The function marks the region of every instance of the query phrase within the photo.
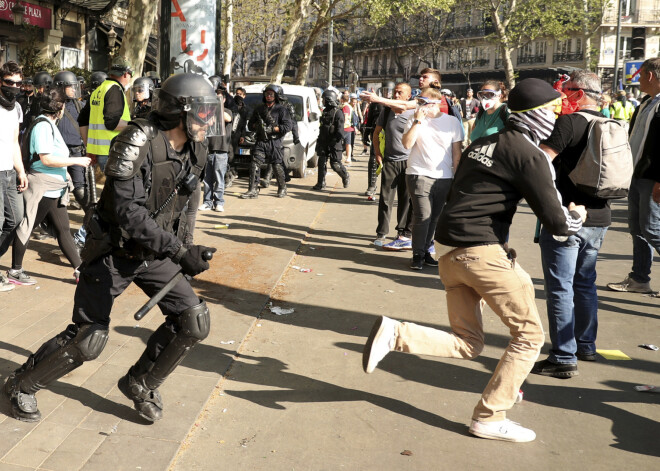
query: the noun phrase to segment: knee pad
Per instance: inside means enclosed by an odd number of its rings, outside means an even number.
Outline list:
[[[199,304],[191,307],[181,313],[178,320],[179,334],[195,339],[198,341],[204,340],[208,335],[210,331],[210,313],[204,301]]]
[[[59,336],[55,339],[59,347],[47,353],[37,362],[31,365],[17,376],[17,383],[21,390],[29,394],[33,394],[80,366],[84,362],[96,359],[106,346],[108,337],[108,327],[97,324],[86,324],[77,328],[77,332],[73,337],[63,341]],[[66,333],[72,334],[70,327]],[[50,341],[49,346],[54,346]]]

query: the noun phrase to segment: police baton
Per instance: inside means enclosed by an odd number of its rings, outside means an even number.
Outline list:
[[[538,219],[537,219],[534,238],[534,243],[539,243],[540,238],[541,226],[541,221]]]
[[[164,298],[171,289],[179,283],[184,276],[183,270],[179,270],[156,294],[135,313],[134,319],[139,321],[158,303]],[[213,253],[207,250],[202,253],[202,259],[209,262],[213,257]]]
[[[88,204],[92,205],[96,204],[97,200],[97,194],[96,185],[94,165],[87,166],[87,168],[90,200]]]

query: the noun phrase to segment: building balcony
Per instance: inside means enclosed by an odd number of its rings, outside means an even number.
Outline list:
[[[487,26],[481,25],[479,26],[471,26],[459,27],[451,29],[447,34],[447,39],[457,39],[477,37],[483,37],[493,33],[494,29],[491,25]]]
[[[578,62],[583,60],[584,56],[582,52],[575,52],[571,53],[557,53],[553,54],[553,63],[564,62]]]
[[[517,62],[518,65],[545,64],[546,60],[546,55],[544,54],[542,55],[532,55],[522,56],[518,57]]]
[[[455,70],[459,68],[464,69],[470,69],[488,67],[490,64],[490,58],[482,58],[480,59],[461,61],[448,61],[446,65],[446,69],[451,70]]]

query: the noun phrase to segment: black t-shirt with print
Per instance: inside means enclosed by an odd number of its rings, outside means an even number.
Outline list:
[[[584,205],[587,210],[587,220],[583,225],[587,227],[607,227],[611,225],[611,212],[609,200],[593,197],[579,190],[572,182],[569,177],[570,172],[574,169],[581,155],[587,144],[588,136],[588,121],[579,113],[588,113],[602,118],[600,113],[594,111],[584,110],[577,113],[563,115],[558,118],[551,136],[542,143],[559,153],[553,162],[557,176],[556,185],[562,197],[562,204],[567,207],[572,201],[577,205]]]

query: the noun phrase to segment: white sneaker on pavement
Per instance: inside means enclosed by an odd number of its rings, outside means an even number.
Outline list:
[[[650,286],[650,283],[642,283],[635,280],[628,276],[623,281],[616,283],[608,283],[607,286],[610,290],[621,292],[647,293],[654,293]]]
[[[205,211],[212,210],[212,206],[211,205],[207,203],[202,203],[198,208],[199,211]]]
[[[383,316],[376,321],[368,338],[363,351],[363,368],[366,373],[372,373],[378,364],[390,351],[394,350],[397,336],[396,332],[396,328],[399,322]]]
[[[224,212],[224,206],[220,204],[215,204],[213,207],[213,211],[218,212]]]
[[[469,430],[470,433],[478,437],[489,439],[516,442],[528,442],[533,441],[536,437],[535,432],[507,419],[501,421],[487,422],[472,420]]]
[[[15,285],[9,282],[6,277],[2,274],[0,274],[0,292],[4,292],[13,290],[15,287]]]

